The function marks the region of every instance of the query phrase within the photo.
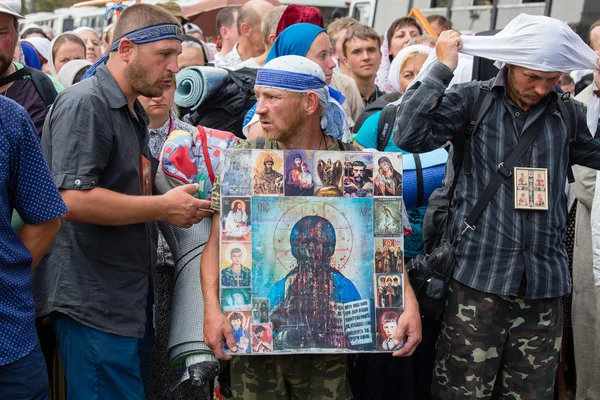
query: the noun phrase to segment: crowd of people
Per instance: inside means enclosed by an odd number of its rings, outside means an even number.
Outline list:
[[[564,23],[547,17],[519,16],[495,38],[510,44],[527,40],[527,55],[519,48],[495,48],[493,37],[469,38],[452,29],[452,22],[441,15],[427,16],[429,33],[413,17],[398,17],[383,35],[351,18],[339,18],[326,25],[319,8],[298,5],[276,6],[265,0],[250,0],[240,7],[224,7],[216,17],[217,43],[212,43],[200,27],[186,20],[177,3],[135,4],[99,34],[89,26],[56,34],[46,27],[31,26],[19,33],[21,0],[0,0],[0,381],[0,399],[191,399],[195,398],[276,399],[475,399],[600,399],[596,344],[600,344],[600,298],[593,255],[591,216],[600,151],[597,108],[600,83],[600,20],[590,27],[587,44]],[[386,353],[232,356],[225,352],[270,352],[273,344],[262,340],[239,347],[243,315],[223,313],[219,292],[221,277],[219,251],[223,211],[226,235],[239,238],[250,234],[246,204],[240,200],[221,211],[221,188],[218,150],[231,147],[289,150],[380,151],[403,153],[403,177],[382,156],[373,190],[402,194],[410,223],[403,247],[377,248],[375,269],[403,274],[404,298],[399,295],[398,278],[379,281],[377,303],[404,308],[402,314],[385,313]],[[425,253],[423,232],[430,194],[453,188],[448,226],[454,257],[444,311],[439,319],[421,315],[418,296],[411,287],[410,261]],[[245,117],[239,129],[224,129],[225,118],[195,124],[192,107],[176,106],[183,72],[206,67],[232,85],[250,85],[252,97],[240,90],[222,91],[228,104]],[[171,363],[174,307],[182,307],[174,292],[187,265],[193,265],[194,287],[201,309],[184,311],[195,315],[195,354]],[[232,288],[251,277],[238,248],[232,248],[224,277]],[[314,186],[305,161],[298,155],[298,194]],[[356,162],[345,186],[363,185],[364,163]],[[532,141],[522,157],[510,156],[530,136]],[[500,62],[491,75],[475,64]],[[513,180],[511,162],[523,172],[521,181]],[[267,313],[266,305],[256,303],[253,312],[260,316]],[[183,375],[195,382],[172,389]],[[294,180],[281,175],[278,190]],[[476,225],[472,222],[472,209],[480,209]],[[172,149],[185,148],[186,160]],[[259,339],[265,337],[264,328],[253,332]],[[498,181],[490,197],[489,181]],[[541,200],[527,201],[536,192]],[[197,168],[191,176],[184,166]]]

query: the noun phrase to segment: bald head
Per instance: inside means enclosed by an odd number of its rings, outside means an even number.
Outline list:
[[[170,23],[180,25],[179,21],[169,12],[159,7],[148,4],[136,4],[125,9],[119,18],[115,26],[113,34],[113,38],[118,39],[124,35],[135,30],[158,24]]]
[[[237,21],[238,34],[243,35],[243,29],[242,24],[247,24],[251,28],[260,30],[263,17],[273,8],[272,4],[263,0],[251,0],[246,3],[240,8]]]

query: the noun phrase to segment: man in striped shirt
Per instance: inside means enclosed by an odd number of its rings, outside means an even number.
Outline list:
[[[515,210],[512,177],[506,179],[490,201],[473,229],[468,229],[460,241],[455,242],[455,266],[443,318],[432,390],[434,398],[497,398],[552,399],[555,374],[562,340],[562,320],[560,298],[572,291],[563,241],[566,228],[566,208],[565,183],[569,163],[600,169],[600,135],[593,139],[586,125],[586,107],[576,101],[577,130],[575,142],[569,143],[569,121],[557,110],[558,94],[553,90],[562,72],[543,72],[507,64],[497,75],[491,89],[493,101],[473,135],[470,151],[472,163],[469,176],[460,171],[452,206],[454,211],[451,234],[455,237],[465,229],[464,219],[470,212],[501,164],[510,156],[523,132],[539,118],[544,118],[535,140],[517,165],[521,168],[545,168],[549,172],[546,184],[548,211]],[[469,120],[480,89],[477,81],[455,86],[446,91],[458,61],[458,51],[462,46],[461,36],[455,31],[442,32],[436,47],[438,59],[427,76],[407,90],[394,130],[394,142],[399,148],[416,153],[433,150],[459,137]],[[597,70],[594,81],[600,86],[600,76]]]

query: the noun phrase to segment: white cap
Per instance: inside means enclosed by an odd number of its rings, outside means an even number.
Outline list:
[[[21,4],[21,0],[0,0],[0,13],[8,14],[14,16],[18,19],[24,18],[20,13],[22,8]]]

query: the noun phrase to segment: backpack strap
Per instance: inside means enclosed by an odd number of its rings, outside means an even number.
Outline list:
[[[51,106],[54,102],[58,94],[50,78],[45,74],[39,70],[27,67],[22,68],[27,69],[37,91],[46,105]]]
[[[391,135],[396,117],[399,109],[399,105],[386,105],[382,110],[378,122],[377,147],[377,151],[383,151],[387,144]]]
[[[553,106],[548,106],[539,118],[523,132],[515,148],[505,160],[499,164],[496,172],[493,176],[471,211],[464,220],[465,227],[459,234],[458,241],[468,229],[475,230],[476,228],[475,224],[487,206],[489,202],[495,194],[504,181],[512,175],[513,169],[526,151],[533,143],[537,135],[542,129],[545,118],[554,111]]]
[[[26,68],[28,68],[29,67],[25,67],[23,68],[18,70],[12,74],[0,79],[0,86],[3,86],[18,80],[22,79],[29,74]]]
[[[561,95],[559,101],[557,101],[558,108],[561,115],[565,120],[565,122],[569,131],[569,145],[576,142],[578,126],[578,120],[575,105],[570,99],[570,94],[567,92]],[[575,180],[572,168],[572,164],[569,161],[567,172],[568,183],[572,183],[576,181]]]
[[[494,81],[494,79],[487,81],[479,82],[480,91],[473,109],[469,123],[464,128],[463,132],[464,138],[463,157],[463,166],[464,174],[467,176],[471,174],[471,158],[470,154],[472,137],[488,110],[493,100],[493,97],[491,89]]]
[[[415,163],[416,170],[417,190],[417,198],[416,207],[420,207],[423,205],[424,195],[424,187],[423,172],[422,165],[419,154],[413,153],[412,155],[414,159]]]
[[[207,135],[205,130],[202,126],[198,126],[197,129],[200,135],[201,141],[202,150],[205,162],[211,183],[214,184],[215,180],[215,175],[214,171],[210,157],[208,146],[208,140]]]

